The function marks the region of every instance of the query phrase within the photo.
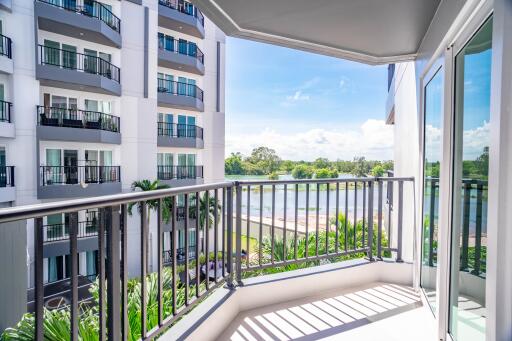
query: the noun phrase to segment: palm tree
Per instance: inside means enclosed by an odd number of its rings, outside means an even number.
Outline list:
[[[199,199],[199,227],[201,231],[204,231],[206,224],[206,219],[208,219],[208,225],[210,229],[213,226],[215,221],[215,211],[217,208],[217,218],[221,211],[221,206],[218,200],[211,196],[208,196],[208,201],[207,198],[206,191]],[[194,200],[194,206],[190,206],[191,214],[192,216],[196,216],[195,198]],[[203,245],[202,239],[205,237],[203,235],[201,238],[201,247]]]
[[[146,179],[138,181],[134,181],[131,186],[132,191],[140,190],[141,191],[150,191],[163,189],[170,188],[170,186],[160,183],[159,179],[152,181]],[[163,220],[168,223],[172,206],[170,198],[164,198],[164,204],[162,208]],[[149,213],[151,210],[156,211],[158,210],[158,200],[147,200],[146,203],[148,211],[147,213],[148,225],[149,223]],[[140,215],[142,212],[142,206],[140,202],[133,202],[128,205],[128,214],[132,215],[133,206],[137,205],[138,211]]]

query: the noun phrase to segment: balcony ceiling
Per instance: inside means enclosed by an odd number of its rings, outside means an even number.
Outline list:
[[[441,0],[266,0],[192,0],[196,5],[218,26],[229,36],[239,37],[308,51],[372,64],[381,64],[414,59],[423,37]]]

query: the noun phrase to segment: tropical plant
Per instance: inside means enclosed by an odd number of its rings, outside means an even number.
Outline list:
[[[338,176],[338,171],[335,169],[324,168],[320,169],[317,169],[315,173],[315,178],[320,179],[326,179],[337,178]]]
[[[374,166],[371,171],[370,174],[375,177],[382,177],[384,175],[385,171],[385,170],[381,164]]]
[[[308,166],[303,164],[299,164],[293,169],[292,174],[293,178],[298,179],[310,179],[313,177],[313,173],[312,169]]]
[[[138,181],[134,181],[131,186],[132,191],[140,190],[138,191],[150,191],[163,189],[170,188],[170,186],[160,183],[159,179],[152,181],[147,179]],[[163,200],[164,204],[162,208],[162,217],[165,222],[168,222],[170,218],[170,213],[172,208],[171,199],[169,198],[164,198]],[[146,200],[147,213],[148,225],[149,223],[150,211],[157,211],[158,209],[159,201],[155,199],[155,200]],[[133,202],[128,204],[128,211],[129,215],[132,215],[133,208],[136,204],[139,214],[143,213],[142,212],[142,206],[140,202]]]
[[[273,172],[269,174],[268,177],[269,180],[277,180],[279,179],[279,175],[275,172]]]
[[[206,220],[208,216],[208,223],[210,228],[214,225],[215,217],[215,209],[217,209],[217,215],[219,215],[221,211],[221,206],[219,201],[214,198],[216,197],[209,195],[207,201],[207,197],[206,192],[200,197],[199,202],[200,209],[199,220],[199,226],[202,231],[206,226]],[[194,205],[191,205],[190,208],[191,215],[196,216],[195,195],[191,199],[194,203]]]

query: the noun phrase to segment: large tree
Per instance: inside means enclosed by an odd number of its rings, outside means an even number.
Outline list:
[[[250,156],[245,160],[263,170],[264,174],[269,174],[273,172],[278,170],[279,164],[281,160],[277,154],[276,154],[275,150],[267,147],[258,147],[253,149]]]

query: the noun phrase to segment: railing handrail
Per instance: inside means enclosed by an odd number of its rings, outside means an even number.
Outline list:
[[[158,92],[169,93],[181,96],[187,96],[196,98],[203,101],[203,90],[194,84],[190,84],[182,82],[160,78],[157,78],[158,85]],[[190,95],[187,90],[186,93],[180,93],[178,90],[178,85],[184,86],[184,87],[189,89],[192,88],[196,90],[193,95]],[[159,85],[173,85],[169,88],[165,87]]]
[[[184,14],[190,15],[195,17],[196,18],[201,22],[202,26],[204,26],[204,16],[200,10],[194,5],[188,1],[182,0],[159,0],[159,4],[164,6],[178,11]],[[187,12],[182,8],[178,7],[180,2],[184,4],[186,3],[187,4],[193,8],[194,10],[192,14]]]
[[[184,124],[180,123],[176,123],[162,122],[157,122],[158,126],[158,135],[163,136],[178,137],[192,137],[196,138],[203,139],[203,128],[197,125]],[[195,135],[193,136],[189,136],[188,132],[189,129],[194,129]],[[180,129],[184,129],[188,131],[183,136],[182,135]]]
[[[82,5],[75,4],[73,7],[52,3],[47,0],[37,0],[43,3],[67,10],[73,12],[92,17],[99,19],[116,32],[121,33],[121,19],[114,14],[113,12],[100,2],[92,0],[88,0],[94,5],[100,7],[102,11],[104,11],[114,19],[114,23],[110,23],[103,15],[99,14],[92,13],[86,10],[86,6]]]
[[[166,48],[165,44],[162,46],[159,41],[158,47],[163,50],[171,52],[185,55],[196,58],[197,59],[203,64],[204,64],[204,54],[199,47],[195,43],[187,41],[187,40],[180,39],[176,39],[173,37],[171,37],[172,39],[173,48],[171,49]],[[187,52],[192,45],[195,49],[195,55],[188,52],[189,53],[183,53],[180,49],[180,44],[183,43],[187,46]],[[164,39],[169,36],[165,35],[164,34]]]
[[[4,100],[0,100],[0,121],[7,122],[11,123],[11,109],[13,104],[10,102]]]
[[[2,42],[2,48],[0,51],[0,55],[4,55],[10,59],[12,59],[12,40],[11,38],[4,35],[0,34],[0,39]]]
[[[39,50],[39,62],[43,65],[50,65],[62,67],[68,69],[78,70],[99,75],[120,83],[120,68],[108,61],[98,56],[87,55],[83,53],[66,50],[38,44]],[[72,55],[78,57],[73,66],[66,66],[64,62],[60,57],[62,55]],[[53,57],[46,58],[45,53],[46,50],[59,52],[57,64],[54,60],[45,60]],[[88,65],[86,69],[85,62],[86,59],[94,60],[98,62],[92,68]],[[101,72],[100,68],[105,68],[105,72]]]
[[[84,110],[80,109],[58,108],[60,107],[45,106],[37,105],[38,115],[38,120],[37,118],[38,125],[49,126],[53,126],[50,124],[45,124],[41,122],[41,115],[47,115],[47,110],[51,112],[48,113],[52,116],[56,114],[63,116],[64,112],[69,113],[71,118],[81,119],[85,123],[90,123],[97,122],[104,123],[104,118],[106,121],[111,120],[116,126],[107,126],[102,125],[97,129],[102,130],[106,130],[116,132],[120,132],[120,117],[110,114],[97,111]],[[99,120],[91,120],[88,116],[97,116]],[[58,121],[58,126],[65,126],[62,122]],[[87,128],[91,129],[91,127],[84,126],[80,128]],[[46,117],[51,119],[55,117],[53,117]],[[78,116],[82,115],[82,117]]]

